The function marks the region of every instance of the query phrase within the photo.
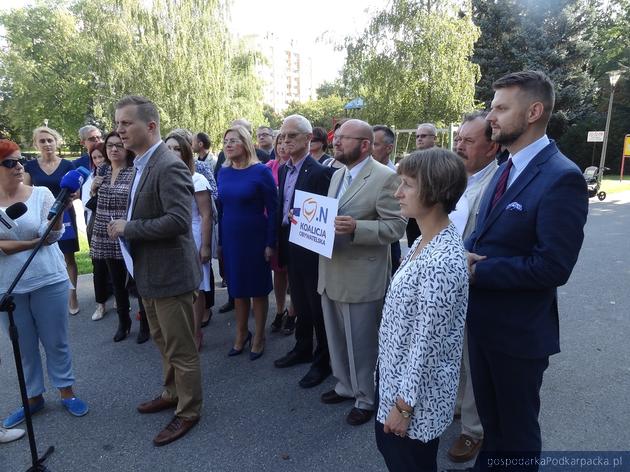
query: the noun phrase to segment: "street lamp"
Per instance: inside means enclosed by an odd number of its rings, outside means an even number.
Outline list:
[[[615,87],[623,71],[619,70],[616,70],[607,72],[609,76],[611,87],[611,91],[609,100],[609,104],[606,123],[605,128],[604,139],[603,143],[602,150],[598,172],[598,184],[602,185],[601,184],[602,179],[604,170],[604,166],[606,154],[608,139],[610,122],[615,89]]]

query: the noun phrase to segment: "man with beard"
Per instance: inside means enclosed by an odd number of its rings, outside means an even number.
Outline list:
[[[469,354],[475,400],[484,431],[484,443],[475,465],[475,470],[486,470],[496,460],[519,464],[518,470],[539,470],[535,460],[540,456],[541,436],[538,418],[540,407],[540,388],[550,355],[559,352],[559,330],[557,288],[567,282],[578,257],[583,240],[588,207],[586,185],[578,167],[560,152],[555,143],[547,138],[546,130],[554,105],[554,90],[552,82],[543,72],[524,71],[506,75],[493,83],[495,93],[487,119],[492,128],[492,139],[508,149],[510,157],[497,171],[482,198],[474,232],[464,245],[469,252],[470,291],[467,317]]]
[[[329,197],[340,199],[338,215],[335,219],[335,242],[331,260],[319,255],[319,276],[318,291],[322,297],[322,304],[333,374],[337,381],[336,387],[320,396],[323,403],[332,404],[354,399],[354,406],[347,416],[347,423],[358,426],[370,420],[374,409],[374,372],[378,349],[378,326],[384,295],[391,275],[389,245],[400,238],[404,232],[406,221],[394,196],[400,179],[391,169],[375,161],[371,156],[374,134],[369,124],[359,120],[347,120],[336,132],[333,142],[335,159],[345,165],[333,175],[328,193]]]
[[[491,140],[492,130],[489,123],[485,119],[487,112],[481,111],[465,115],[462,123],[459,128],[455,151],[462,158],[468,177],[467,187],[463,195],[466,200],[469,211],[463,235],[464,241],[473,232],[482,195],[498,168],[495,157],[499,147],[497,143]],[[467,337],[465,332],[456,410],[461,412],[461,433],[448,452],[449,458],[455,462],[465,462],[474,458],[481,446],[483,435],[483,429],[477,412],[470,373],[470,369],[467,348]]]

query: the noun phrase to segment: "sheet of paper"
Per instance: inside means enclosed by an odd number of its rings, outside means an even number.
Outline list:
[[[128,272],[133,279],[134,273],[133,260],[129,251],[129,249],[125,239],[119,236],[118,240],[121,250],[124,262]]]
[[[338,210],[338,200],[336,199],[307,192],[295,190],[294,204],[289,241],[329,258],[331,258],[335,239],[334,221]]]

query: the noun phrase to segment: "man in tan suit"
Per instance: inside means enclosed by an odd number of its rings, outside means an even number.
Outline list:
[[[130,96],[118,101],[115,114],[116,126],[125,147],[136,154],[127,220],[114,220],[109,225],[108,231],[111,238],[123,237],[128,241],[134,265],[134,276],[138,291],[143,300],[152,337],[159,349],[162,359],[164,378],[164,390],[160,396],[138,406],[138,412],[148,414],[170,409],[176,409],[171,422],[152,440],[156,446],[162,446],[178,439],[188,432],[199,420],[202,403],[201,375],[199,357],[193,338],[193,297],[201,278],[199,258],[191,233],[193,186],[189,169],[180,158],[170,152],[160,138],[159,115],[156,105],[144,97]]]
[[[330,404],[350,400],[355,400],[354,407],[347,416],[347,422],[352,425],[360,425],[370,420],[374,409],[374,371],[378,348],[378,326],[384,297],[389,280],[391,263],[389,246],[403,235],[407,223],[394,196],[400,180],[397,174],[371,157],[374,136],[370,124],[354,119],[346,122],[336,131],[333,142],[335,159],[346,165],[333,175],[327,196],[339,199],[339,210],[335,222],[335,245],[331,259],[319,256],[318,292],[322,295],[322,305],[333,373],[337,381],[335,389],[322,394],[321,401]]]

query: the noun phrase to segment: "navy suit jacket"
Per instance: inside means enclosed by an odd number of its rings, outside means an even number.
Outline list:
[[[295,189],[325,196],[327,195],[332,175],[336,169],[326,167],[320,164],[309,154],[305,159],[302,165],[296,182]],[[277,214],[278,234],[280,234],[288,239],[288,232],[284,231],[280,231],[282,223],[283,213],[284,189],[287,171],[287,165],[282,165],[279,170],[278,174],[279,196],[279,208]],[[280,252],[279,256],[281,261],[286,261],[287,256],[284,252],[288,246],[285,240],[279,244]],[[318,256],[316,253],[303,249],[311,254],[316,266],[317,267]],[[293,205],[295,195],[291,195],[291,208]]]
[[[465,243],[467,251],[488,257],[476,264],[474,280],[470,287],[467,320],[468,329],[474,338],[488,349],[495,349],[517,358],[541,358],[559,352],[559,326],[557,300],[557,287],[566,284],[577,260],[584,236],[583,230],[588,212],[588,199],[585,181],[578,167],[559,151],[554,141],[539,152],[506,191],[494,208],[490,207],[497,183],[506,164],[499,168],[482,198],[475,231]]]

